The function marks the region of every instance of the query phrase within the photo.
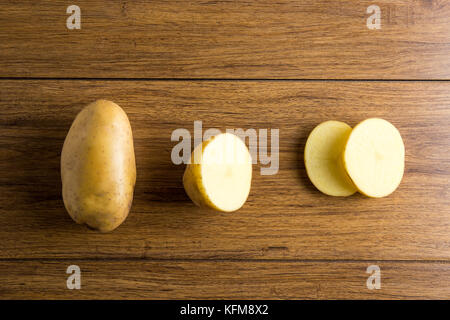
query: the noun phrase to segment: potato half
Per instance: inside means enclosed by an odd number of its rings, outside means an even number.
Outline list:
[[[98,100],[84,108],[76,117],[66,137],[62,151],[61,160],[62,193],[65,206],[70,215],[77,223],[85,224],[94,229],[104,232],[112,231],[120,225],[126,218],[131,207],[136,177],[135,159],[131,127],[126,113],[116,104],[110,101]]]
[[[218,211],[229,212],[237,210],[243,206],[246,201],[250,191],[252,175],[252,159],[248,149],[244,142],[236,135],[229,133],[224,133],[215,136],[197,146],[191,156],[191,163],[187,165],[183,178],[183,182],[186,192],[192,201],[199,206],[211,208]]]
[[[345,144],[352,130],[352,128],[345,123],[337,121],[327,121],[316,126],[309,136],[305,145],[304,158],[306,170],[309,178],[316,188],[327,195],[336,196],[349,196],[355,193],[357,190],[346,173],[342,163],[342,154]]]
[[[370,118],[359,123],[352,131],[345,146],[343,157],[345,167],[351,179],[360,192],[369,197],[384,197],[394,192],[401,182],[404,173],[405,149],[402,138],[398,130],[389,122],[385,120],[377,118]]]

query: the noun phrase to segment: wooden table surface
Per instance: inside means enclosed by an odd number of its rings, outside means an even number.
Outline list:
[[[0,298],[73,299],[377,299],[450,298],[450,1],[376,1],[381,10],[381,29],[369,30],[366,25],[368,1],[294,1],[290,0],[224,1],[75,1],[81,10],[81,30],[67,30],[67,1],[0,1],[0,243]],[[66,212],[61,198],[60,157],[63,141],[76,114],[88,103],[100,98],[113,100],[128,113],[133,130],[137,167],[137,181],[133,205],[127,221],[112,233],[101,234],[74,223]],[[403,182],[395,193],[383,199],[371,199],[358,195],[346,198],[328,197],[315,189],[307,178],[303,162],[303,149],[309,132],[322,121],[336,118],[353,126],[368,117],[383,117],[399,128],[406,146],[406,167]],[[181,182],[184,166],[171,163],[171,133],[180,127],[193,132],[194,120],[201,120],[205,128],[280,129],[279,170],[275,175],[260,175],[261,164],[255,164],[250,198],[242,209],[233,213],[218,213],[197,208],[186,195]],[[81,268],[82,289],[67,290],[67,266],[77,265]],[[381,270],[381,289],[369,290],[366,285],[368,266],[377,264]]]

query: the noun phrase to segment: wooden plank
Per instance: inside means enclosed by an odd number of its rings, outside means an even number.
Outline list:
[[[420,299],[450,299],[450,267],[448,263],[398,262],[299,262],[199,261],[191,262],[183,261],[133,261],[0,261],[0,299]],[[67,290],[66,280],[69,276],[66,272],[67,267],[74,264],[81,268],[81,290]],[[381,270],[381,289],[368,290],[366,282],[369,276],[366,272],[368,265],[377,264]]]
[[[366,11],[373,1],[346,0],[294,1],[290,0],[222,1],[124,1],[79,0],[75,3],[81,8],[81,30],[70,30],[66,28],[68,2],[47,0],[38,2],[22,0],[0,2],[0,52],[0,77],[71,77],[168,78],[229,78],[402,79],[450,79],[450,2],[443,0],[410,0],[404,1],[382,0],[375,2],[381,8],[381,30],[369,30],[365,24],[369,15]]]
[[[449,143],[450,139],[450,82],[230,81],[10,81],[2,80],[0,84],[0,245],[0,258],[96,258],[100,257],[286,259],[429,259],[450,260],[450,204],[449,187],[450,165]],[[74,223],[65,211],[61,197],[59,163],[63,141],[73,119],[83,106],[98,98],[108,98],[120,104],[128,113],[134,133],[138,175],[132,212],[124,224],[111,234],[100,234]],[[225,214],[205,211],[194,206],[185,194],[182,185],[183,166],[172,165],[170,154],[175,143],[170,140],[172,131],[178,128],[188,128],[192,134],[194,120],[203,120],[203,128],[278,128],[280,132],[280,169],[277,175],[260,176],[260,165],[255,165],[251,194],[245,206],[238,212]],[[380,199],[371,199],[358,195],[343,199],[323,195],[312,186],[306,175],[302,158],[304,145],[309,132],[320,122],[331,119],[343,120],[352,125],[368,117],[383,117],[399,127],[406,146],[406,171],[400,188],[391,196]]]

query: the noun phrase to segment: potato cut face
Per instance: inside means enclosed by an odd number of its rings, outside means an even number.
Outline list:
[[[234,134],[225,133],[213,137],[203,150],[201,160],[201,178],[203,187],[207,196],[216,209],[227,212],[234,211],[243,206],[249,194],[251,185],[252,173],[252,160],[248,149],[244,142]]]
[[[370,197],[383,197],[392,193],[399,185],[402,179],[404,171],[405,153],[405,148],[399,131],[389,122],[385,120],[377,118],[373,118],[363,121],[354,128],[348,139],[344,152],[343,158],[346,170],[353,182],[360,192]]]
[[[357,190],[346,173],[342,163],[342,153],[346,142],[352,130],[352,128],[345,123],[337,121],[327,121],[318,125],[310,134],[306,143],[305,148],[304,157],[306,170],[309,177],[314,186],[322,192],[328,195],[335,196],[349,196],[355,193]]]

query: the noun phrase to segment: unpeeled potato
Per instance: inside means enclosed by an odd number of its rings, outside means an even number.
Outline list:
[[[104,232],[112,231],[120,225],[127,217],[131,207],[136,177],[136,170],[132,131],[127,115],[117,104],[106,100],[98,100],[84,108],[76,117],[68,133],[63,146],[61,157],[62,192],[65,208],[76,223],[85,224],[91,228]]]

